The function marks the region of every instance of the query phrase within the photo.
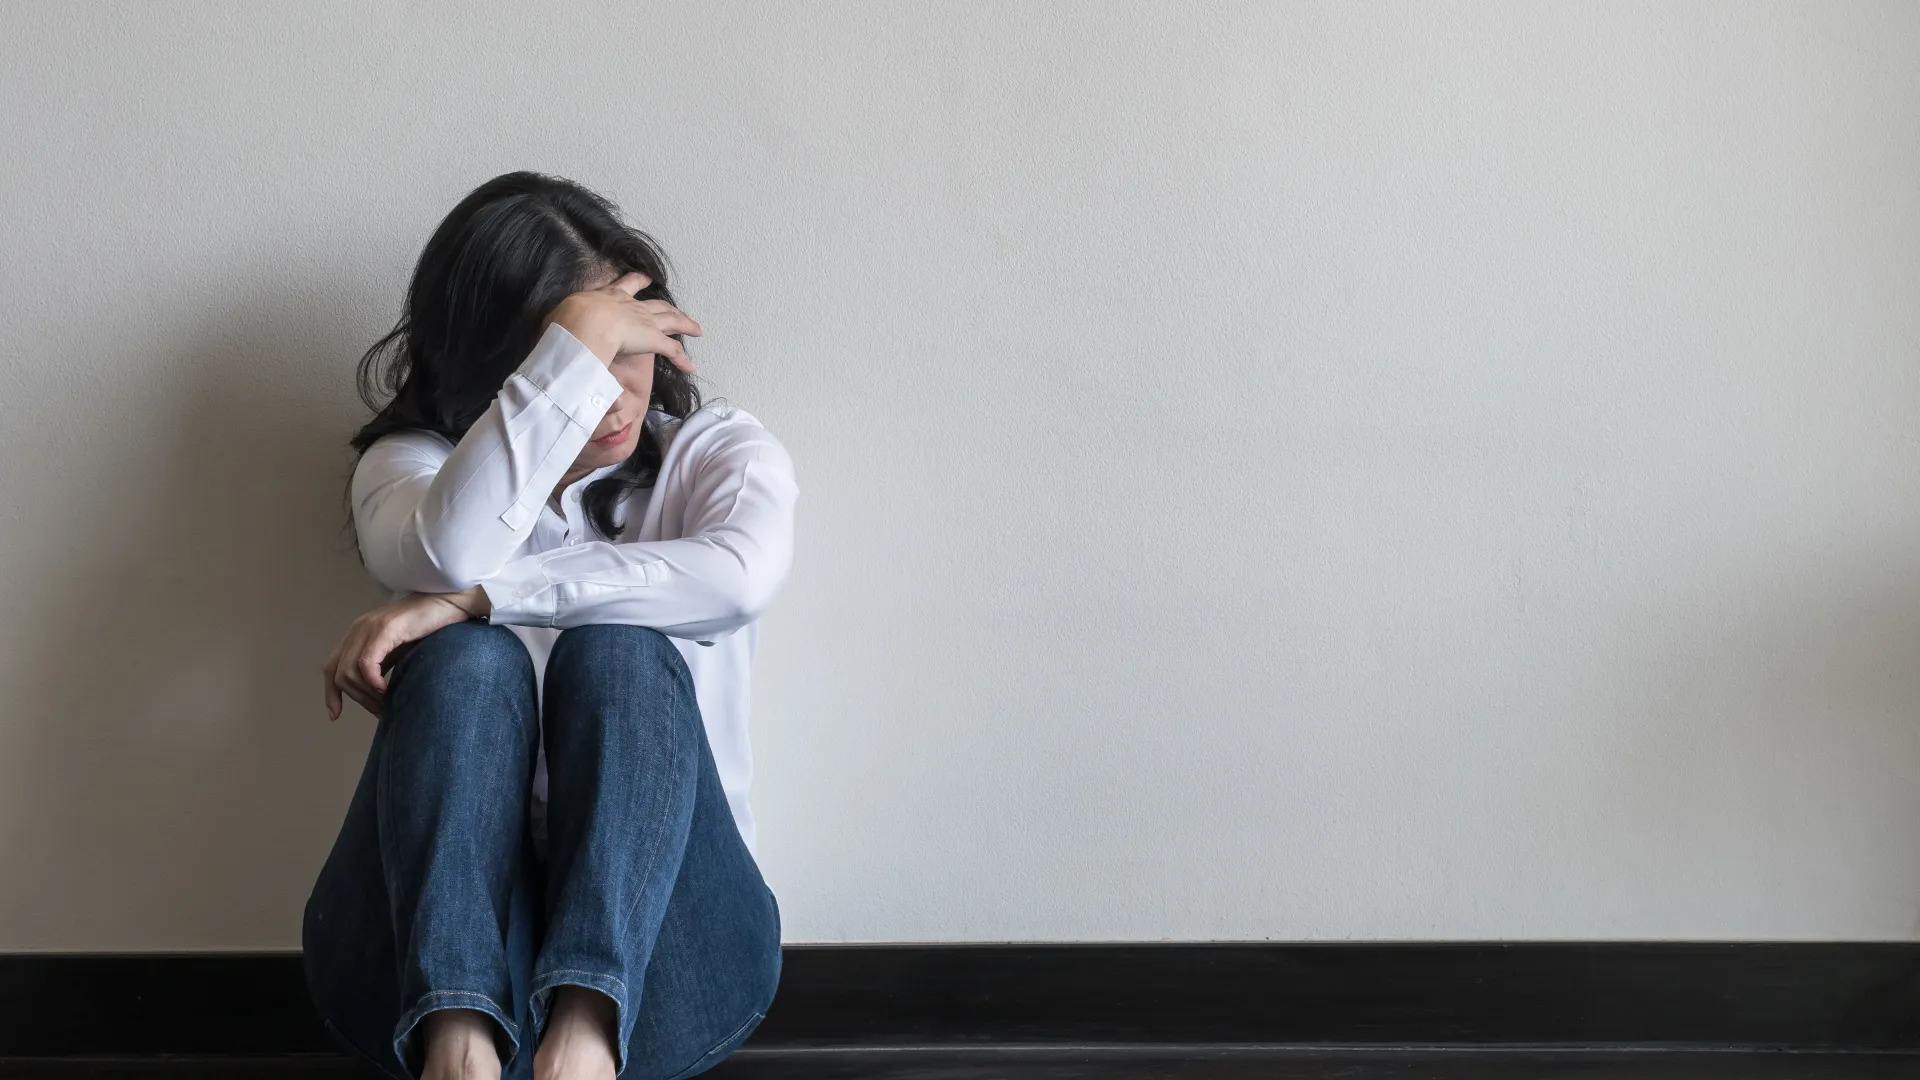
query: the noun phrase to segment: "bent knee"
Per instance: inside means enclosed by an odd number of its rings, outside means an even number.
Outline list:
[[[531,657],[519,639],[505,627],[463,621],[445,627],[411,644],[395,666],[391,680],[397,685],[403,681],[414,689],[424,684],[439,684],[467,692],[493,684],[512,689],[532,685],[533,671]]]
[[[697,727],[699,720],[693,676],[674,641],[653,628],[614,624],[599,624],[566,629],[556,641],[546,667],[546,685],[550,701],[566,701],[578,704],[618,701],[629,707],[645,706],[644,711],[652,716],[682,718]]]
[[[590,668],[603,668],[614,665],[642,665],[665,664],[671,667],[683,666],[684,662],[678,649],[665,634],[651,627],[620,624],[592,624],[563,630],[555,643],[550,663],[561,665],[583,665]]]

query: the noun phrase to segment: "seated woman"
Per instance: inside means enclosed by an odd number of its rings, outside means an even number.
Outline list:
[[[713,1066],[752,1032],[774,996],[780,965],[778,909],[756,866],[747,796],[749,679],[760,616],[789,572],[796,485],[788,452],[751,414],[700,400],[681,337],[702,329],[674,306],[657,247],[602,198],[566,180],[515,172],[482,184],[436,228],[416,267],[398,324],[361,360],[360,388],[378,414],[353,440],[352,515],[365,568],[397,598],[357,619],[324,667],[330,715],[350,696],[379,719],[343,828],[306,905],[303,939],[310,993],[334,1037],[391,1077],[545,1079],[688,1077]]]

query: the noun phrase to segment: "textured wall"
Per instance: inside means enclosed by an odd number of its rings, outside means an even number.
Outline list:
[[[799,567],[765,628],[755,719],[763,857],[793,940],[1280,938],[1905,938],[1920,914],[1920,5],[1908,3],[959,3],[572,5],[6,5],[0,41],[0,374],[6,385],[0,563],[0,950],[291,947],[302,901],[348,799],[372,724],[324,720],[316,665],[351,616],[377,599],[343,545],[351,363],[392,317],[410,264],[435,221],[473,184],[510,167],[554,170],[608,190],[670,251],[710,390],[754,410],[793,448],[802,484]]]

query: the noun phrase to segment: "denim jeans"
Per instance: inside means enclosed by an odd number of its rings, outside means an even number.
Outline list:
[[[734,823],[708,747],[690,673],[674,644],[653,629],[621,625],[580,626],[560,634],[548,662],[541,710],[531,660],[520,640],[504,627],[462,622],[417,642],[390,672],[387,700],[346,819],[306,907],[303,938],[308,986],[333,1036],[389,1076],[411,1078],[423,1067],[422,1016],[445,1007],[478,1010],[494,1019],[506,1077],[528,1077],[553,990],[562,985],[591,987],[615,1001],[619,1075],[644,1080],[691,1076],[716,1064],[751,1033],[773,998],[780,967],[779,911]],[[549,779],[545,859],[538,858],[529,829],[528,804],[537,748],[544,737]]]

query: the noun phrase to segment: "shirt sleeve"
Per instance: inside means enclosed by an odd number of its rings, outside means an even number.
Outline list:
[[[758,424],[740,424],[692,458],[683,539],[636,542],[589,542],[516,559],[482,583],[492,605],[491,622],[564,628],[597,622],[648,626],[674,637],[708,639],[734,630],[760,617],[786,578],[792,564],[794,508],[798,492],[790,456],[780,442]]]
[[[395,592],[458,592],[500,573],[533,529],[541,507],[623,388],[596,356],[560,325],[552,324],[480,418],[449,453],[430,435],[400,435],[381,439],[365,452],[355,470],[350,494],[362,557],[372,577]]]

